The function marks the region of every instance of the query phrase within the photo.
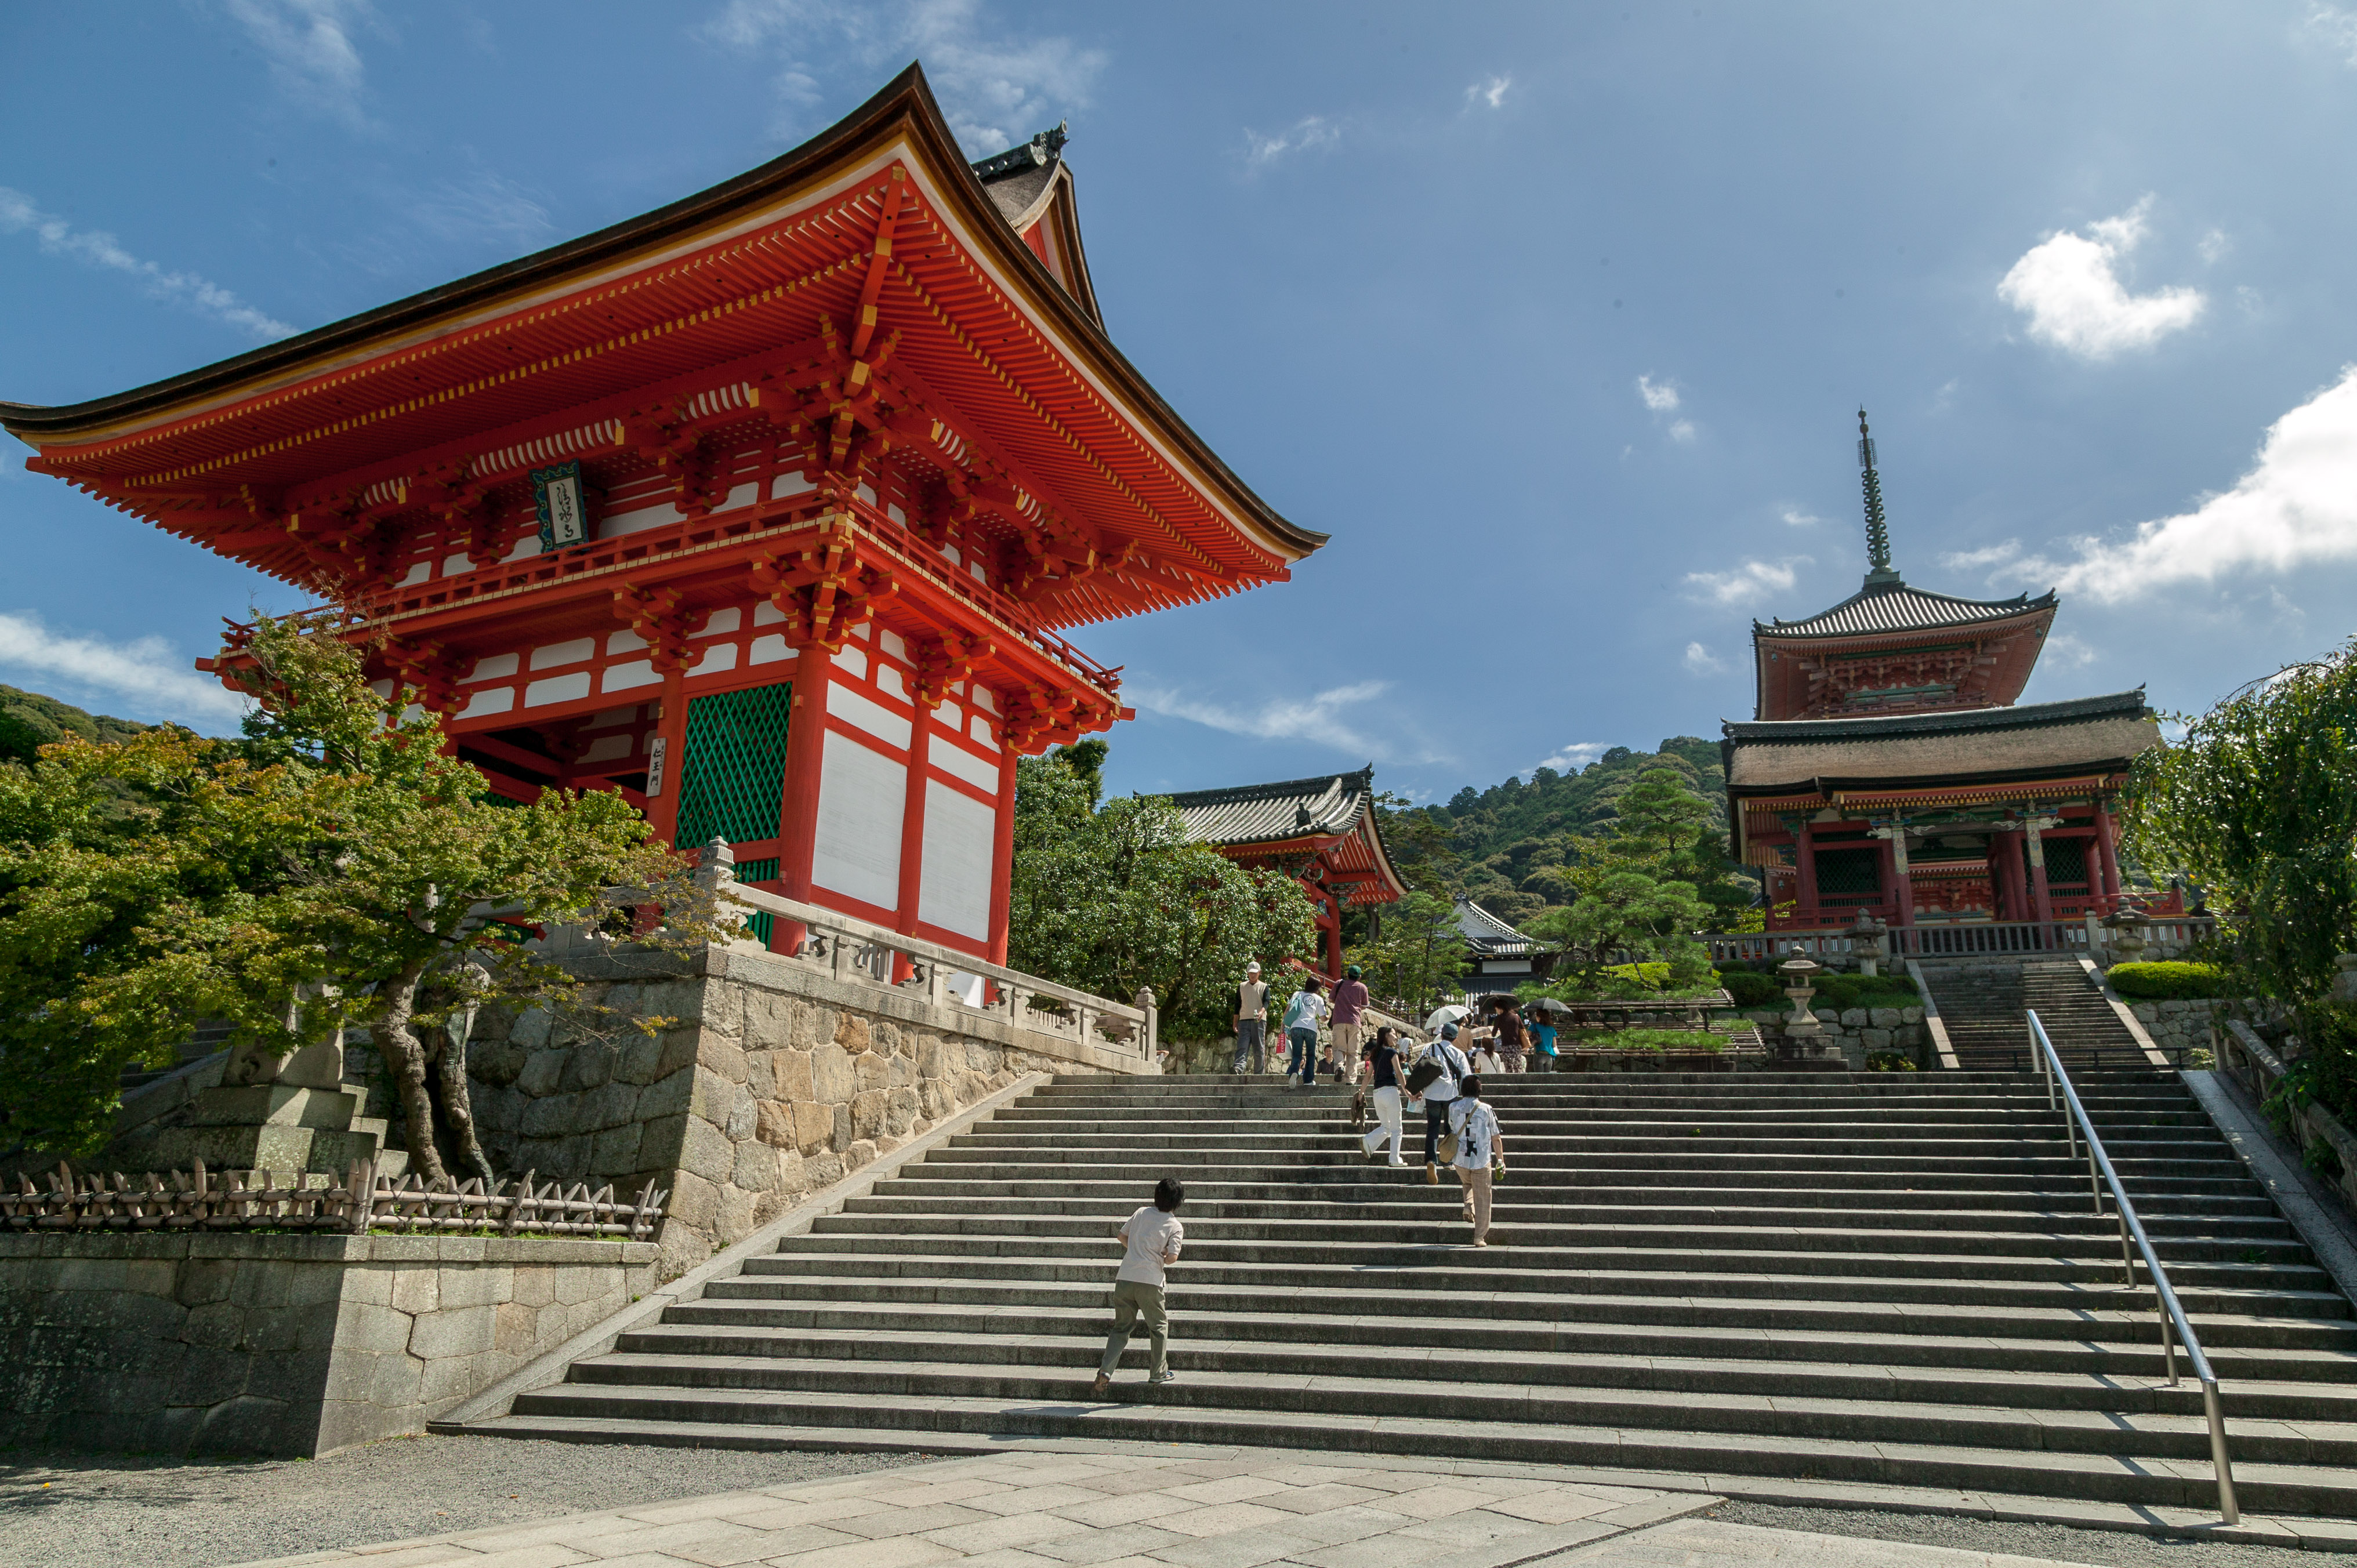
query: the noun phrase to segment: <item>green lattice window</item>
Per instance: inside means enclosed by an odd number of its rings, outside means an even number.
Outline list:
[[[791,685],[788,682],[692,699],[688,712],[674,843],[696,847],[716,837],[732,844],[776,838],[780,830]]]
[[[2085,886],[2088,882],[2086,847],[2087,840],[2073,838],[2046,838],[2042,843],[2049,886]]]
[[[777,856],[735,863],[734,879],[739,883],[750,884],[775,880],[779,875],[780,862]],[[757,911],[747,918],[747,928],[755,938],[765,945],[770,941],[775,921],[774,916],[769,911]]]
[[[1815,859],[1816,887],[1821,902],[1836,896],[1879,895],[1879,852],[1873,848],[1846,848],[1816,851]]]

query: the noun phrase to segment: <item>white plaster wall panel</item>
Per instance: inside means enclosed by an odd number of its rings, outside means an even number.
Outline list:
[[[904,511],[898,504],[889,504],[886,509],[888,515],[894,522],[905,527],[907,521]]]
[[[865,680],[867,674],[868,660],[865,650],[852,648],[846,648],[838,651],[833,656],[834,663],[839,668],[846,671],[855,679]]]
[[[501,561],[503,564],[540,554],[540,539],[536,532],[527,532],[516,540]]]
[[[590,660],[596,650],[596,639],[581,638],[533,650],[531,658],[530,668],[536,670],[547,669]]]
[[[904,639],[897,633],[886,629],[881,632],[877,645],[886,655],[906,662],[908,659],[908,650]]]
[[[897,909],[900,848],[906,787],[906,767],[846,736],[829,733],[823,754],[813,862],[813,881],[818,886],[887,909]],[[830,711],[844,693],[831,693]]]
[[[995,797],[999,785],[999,768],[996,762],[978,757],[956,744],[942,739],[929,746],[928,758],[932,765]]]
[[[393,693],[393,682],[388,679],[371,682],[369,689],[381,700],[389,700]]]
[[[597,536],[602,539],[623,536],[680,521],[680,514],[674,506],[667,499],[654,505],[608,514],[599,519],[597,525]]]
[[[920,919],[979,940],[989,937],[996,811],[938,780],[928,780],[925,796],[919,907]]]
[[[784,613],[777,608],[775,605],[766,598],[755,605],[752,624],[756,627],[782,623],[786,618]]]
[[[624,732],[599,736],[595,739],[577,759],[581,762],[591,763],[626,757],[632,754],[634,736]]]
[[[734,669],[737,663],[738,646],[732,642],[714,645],[705,650],[701,657],[689,671],[693,674],[714,674]]]
[[[645,649],[649,644],[633,630],[624,629],[608,635],[606,650],[609,656]]]
[[[470,558],[463,553],[447,556],[441,564],[440,575],[447,577],[462,574],[473,570]]]
[[[830,717],[837,717],[904,750],[910,745],[913,727],[911,720],[893,713],[850,688],[837,684],[830,689],[826,709]]]
[[[590,672],[584,671],[533,682],[526,689],[525,706],[544,705],[580,699],[591,694],[592,678]]]
[[[756,638],[751,641],[748,663],[759,663],[792,660],[798,655],[782,635],[771,634]]]
[[[432,563],[425,561],[420,561],[414,564],[394,586],[404,587],[426,581],[432,574]]]
[[[854,639],[863,641],[872,641],[873,623],[864,621],[853,629],[850,634]]]
[[[760,487],[758,480],[734,486],[726,497],[716,510],[726,510],[751,505],[760,499]]]
[[[518,672],[520,661],[519,655],[513,652],[490,656],[479,660],[467,679],[468,682],[511,678]]]
[[[976,683],[972,689],[971,700],[974,705],[994,715],[999,712],[994,691]]]
[[[653,671],[649,660],[636,660],[609,666],[604,671],[600,688],[602,692],[610,693],[661,683],[661,677]]]
[[[979,714],[974,714],[969,723],[968,733],[974,741],[987,748],[995,751],[999,749],[998,742],[988,721]]]
[[[774,499],[812,492],[816,489],[814,483],[807,479],[801,470],[778,474],[772,481],[771,495]]]
[[[903,701],[911,701],[899,670],[894,666],[880,662],[877,665],[875,682],[878,690]]]
[[[702,629],[696,635],[700,637],[720,636],[738,631],[743,625],[743,613],[740,607],[729,607],[714,611]]]
[[[872,506],[877,504],[877,497],[874,489],[869,485],[863,483],[858,488],[856,492],[859,499]]]
[[[514,706],[515,691],[511,685],[486,689],[474,693],[468,703],[455,717],[461,719],[492,715],[508,712]]]
[[[584,729],[603,729],[627,724],[635,724],[640,711],[636,705],[600,711],[584,725]]]

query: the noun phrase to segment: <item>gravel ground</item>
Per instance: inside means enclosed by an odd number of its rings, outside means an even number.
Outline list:
[[[210,1462],[55,1451],[0,1450],[0,1568],[207,1568],[313,1551],[474,1529],[554,1515],[689,1498],[749,1487],[795,1483],[926,1461],[914,1455],[776,1453],[422,1435],[387,1440],[313,1461]]]
[[[1946,1515],[1804,1508],[1731,1501],[1709,1509],[1700,1516],[1733,1523],[1844,1537],[1875,1539],[2112,1568],[2315,1568],[2341,1559],[2292,1548],[2161,1538],[2051,1525],[1996,1521]]]

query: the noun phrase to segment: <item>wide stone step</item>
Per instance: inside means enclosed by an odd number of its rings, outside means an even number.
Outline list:
[[[1723,1171],[1675,1171],[1629,1164],[1584,1166],[1563,1161],[1540,1167],[1517,1165],[1534,1196],[1530,1201],[1650,1201],[1670,1192],[1699,1197],[1739,1194],[1809,1205],[1824,1198],[1881,1206],[1934,1207],[1952,1202],[1984,1208],[2087,1208],[2092,1201],[2081,1168],[2046,1177],[1931,1171],[1846,1174],[1835,1187],[1822,1169],[1745,1167],[1738,1181]],[[1085,1177],[1044,1178],[1029,1167],[1012,1165],[995,1176],[970,1164],[952,1172],[919,1164],[872,1193],[846,1202],[846,1207],[939,1197],[1054,1202],[1067,1194],[1074,1206],[1112,1204],[1127,1213],[1151,1187],[1094,1169]],[[1318,1182],[1227,1180],[1215,1174],[1189,1183],[1189,1215],[1206,1212],[1202,1206],[1262,1198],[1283,1205],[1314,1196],[1337,1203],[1375,1203],[1404,1200],[1389,1165],[1370,1160],[1368,1180],[1353,1182],[1348,1162]],[[2125,1177],[2138,1212],[2275,1212],[2263,1187],[2248,1178],[2215,1188],[2208,1179]],[[1498,1197],[1521,1197],[1501,1187]]]
[[[1460,1296],[1478,1295],[1499,1318],[1532,1321],[1587,1312],[1642,1313],[1648,1321],[1725,1326],[1735,1323],[1956,1335],[2001,1314],[2021,1314],[2019,1332],[2072,1337],[2137,1339],[2158,1334],[2150,1292],[2120,1288],[2115,1272],[2056,1270],[2045,1280],[1962,1279],[1928,1271],[1914,1281],[1892,1276],[1713,1272],[1710,1268],[1499,1272],[1470,1281],[1435,1269],[1211,1264],[1189,1266],[1169,1297],[1208,1309],[1297,1313],[1344,1291],[1353,1301],[1382,1298],[1392,1309],[1419,1316],[1450,1316]],[[981,1303],[1103,1303],[1107,1281],[1102,1266],[918,1256],[782,1254],[748,1259],[742,1274],[707,1285],[707,1299],[952,1301]],[[2262,1283],[2242,1279],[2219,1284],[2171,1276],[2179,1296],[2209,1346],[2203,1317],[2218,1317],[2222,1344],[2264,1344],[2357,1353],[2357,1323],[2320,1271],[2273,1270]]]
[[[898,1433],[914,1449],[928,1432],[983,1433],[1415,1454],[1638,1469],[1802,1477],[1894,1485],[1920,1484],[1933,1475],[1953,1487],[2180,1507],[2211,1507],[2216,1491],[2206,1459],[2145,1458],[2046,1448],[2031,1450],[1650,1428],[1581,1427],[1435,1414],[1430,1405],[1405,1416],[1205,1407],[1178,1402],[1184,1381],[1154,1389],[1125,1380],[1109,1404],[1058,1398],[1007,1401],[944,1394],[820,1393],[676,1387],[650,1389],[565,1383],[518,1398],[516,1416],[586,1417],[607,1423],[709,1423],[866,1429]],[[2357,1514],[2357,1475],[2339,1467],[2249,1464],[2235,1471],[2244,1506],[2254,1512]]]
[[[848,1198],[842,1212],[859,1214],[1083,1218],[1125,1219],[1138,1205],[1139,1190],[1135,1185],[1101,1182],[1058,1184],[925,1182],[901,1179],[883,1190]],[[1877,1189],[1774,1187],[1775,1213],[1980,1215],[2094,1221],[2086,1192]],[[1561,1185],[1552,1182],[1514,1188],[1500,1207],[1527,1220],[1554,1221],[1620,1210],[1718,1213],[1770,1207],[1758,1187],[1635,1187],[1589,1181]],[[2145,1224],[2264,1226],[2284,1234],[2284,1224],[2261,1189],[2240,1194],[2131,1195]],[[1189,1228],[1206,1221],[1295,1219],[1300,1217],[1298,1203],[1239,1186],[1203,1184],[1189,1187],[1186,1211]],[[1320,1215],[1348,1221],[1418,1219],[1436,1201],[1455,1208],[1454,1190],[1435,1197],[1369,1183],[1351,1195],[1329,1186]]]
[[[1192,1316],[1176,1329],[1185,1365],[1208,1371],[1387,1380],[1443,1378],[1471,1383],[1527,1383],[1533,1386],[1951,1403],[2201,1417],[2201,1391],[2190,1380],[2169,1386],[2158,1348],[2099,1349],[2028,1342],[1779,1336],[1781,1355],[1763,1358],[1759,1339],[1710,1331],[1620,1329],[1612,1350],[1584,1348],[1608,1337],[1568,1329],[1501,1330],[1473,1318],[1428,1323],[1385,1318],[1361,1328],[1354,1319],[1325,1316],[1299,1323],[1297,1334],[1243,1315]],[[963,1365],[1094,1367],[1101,1352],[1108,1314],[1098,1309],[1026,1309],[1002,1324],[936,1309],[894,1313],[889,1335],[880,1323],[780,1324],[696,1312],[622,1336],[616,1352],[651,1359],[672,1355],[959,1363]],[[2357,1387],[2234,1379],[2229,1408],[2233,1419],[2357,1423]],[[1143,1352],[1134,1346],[1124,1365],[1143,1365]]]

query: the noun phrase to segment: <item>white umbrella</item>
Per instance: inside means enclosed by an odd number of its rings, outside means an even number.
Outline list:
[[[1435,1009],[1425,1022],[1424,1028],[1427,1034],[1437,1035],[1439,1029],[1446,1025],[1456,1023],[1471,1014],[1471,1008],[1461,1004],[1447,1004]]]

